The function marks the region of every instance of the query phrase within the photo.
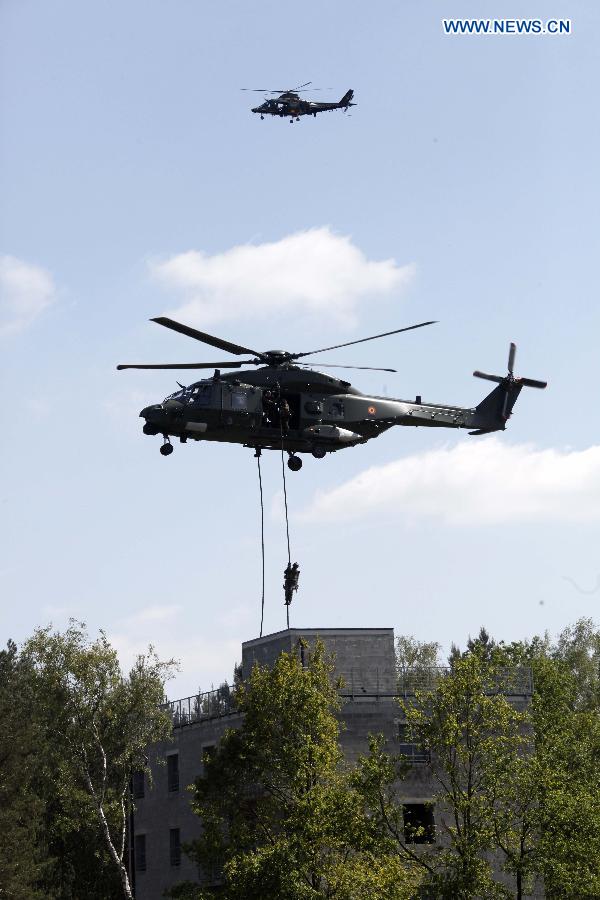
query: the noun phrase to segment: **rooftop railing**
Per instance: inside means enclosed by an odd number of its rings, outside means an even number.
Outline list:
[[[420,693],[434,690],[440,680],[452,673],[452,667],[427,667],[416,669],[399,670],[397,696],[404,698]],[[530,697],[533,692],[533,678],[531,668],[527,667],[505,667],[498,670],[496,678],[487,688],[486,693],[493,694],[499,693],[514,697]]]
[[[200,722],[233,714],[237,712],[233,688],[228,685],[223,685],[216,689],[165,703],[163,708],[167,709],[171,715],[174,728],[179,728]]]
[[[375,668],[366,673],[362,670],[349,670],[344,673],[344,682],[340,691],[340,698],[345,702],[403,699],[434,690],[441,679],[452,673],[451,667],[428,667],[399,671],[394,683],[390,678],[389,672],[381,673]],[[205,721],[235,714],[239,711],[236,705],[234,687],[225,684],[216,689],[164,703],[164,708],[170,711],[174,728],[179,728]],[[527,667],[507,668],[499,669],[497,677],[487,692],[491,694],[500,693],[510,697],[528,698],[533,693],[533,681],[531,669]]]

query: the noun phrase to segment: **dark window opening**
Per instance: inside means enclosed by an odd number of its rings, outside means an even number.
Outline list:
[[[216,887],[222,885],[223,879],[223,865],[221,860],[215,858],[211,863],[202,866],[198,868],[198,877],[201,884],[208,887]]]
[[[168,792],[179,792],[179,755],[176,753],[167,755],[167,770]]]
[[[403,814],[405,838],[406,843],[412,843],[419,844],[435,842],[435,825],[433,809],[433,805],[429,803],[417,803],[413,804],[403,804]]]
[[[215,752],[215,745],[207,745],[202,748],[202,762],[204,767],[206,765],[206,761],[212,758]]]
[[[140,799],[145,797],[145,774],[143,770],[134,771],[132,778],[132,791],[134,799]]]
[[[422,764],[427,764],[430,760],[430,755],[428,751],[423,749],[412,740],[406,723],[402,722],[398,724],[398,752],[407,758],[410,763],[414,765]]]
[[[172,828],[169,832],[170,862],[171,867],[178,867],[181,863],[181,853],[180,828]]]
[[[297,394],[288,394],[286,393],[281,395],[283,399],[287,400],[290,409],[289,426],[291,430],[297,430],[300,425],[300,396]]]
[[[300,426],[300,395],[287,393],[278,395],[276,391],[270,391],[271,396],[265,398],[264,393],[262,401],[263,419],[263,426],[273,428],[279,432],[281,428],[285,434],[289,430],[297,430]],[[280,414],[280,404],[285,403],[290,411],[282,416]]]
[[[135,835],[135,844],[134,848],[135,852],[135,861],[136,871],[146,871],[146,834]]]

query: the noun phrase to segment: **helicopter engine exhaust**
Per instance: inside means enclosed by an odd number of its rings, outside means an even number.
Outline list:
[[[303,436],[313,441],[316,439],[325,443],[329,444],[350,445],[358,443],[365,442],[365,438],[361,435],[355,432],[337,426],[320,424],[318,425],[311,425],[304,429]]]

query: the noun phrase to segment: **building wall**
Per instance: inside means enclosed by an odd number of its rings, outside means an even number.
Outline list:
[[[321,638],[329,652],[335,654],[335,671],[343,677],[340,743],[345,757],[350,763],[367,750],[369,734],[383,734],[391,752],[400,752],[399,727],[402,715],[395,697],[398,687],[396,674],[393,629],[290,629],[242,644],[242,677],[247,678],[255,662],[271,666],[282,651],[307,655],[317,639]],[[216,745],[226,729],[239,727],[242,717],[235,712],[174,727],[173,741],[151,747],[150,758],[154,780],[153,788],[146,785],[144,798],[137,800],[134,821],[134,835],[146,835],[146,871],[136,871],[136,900],[161,900],[165,889],[185,880],[197,881],[198,874],[195,866],[182,852],[180,865],[172,866],[170,859],[170,829],[179,828],[182,843],[190,842],[200,834],[200,821],[190,809],[191,794],[186,789],[202,771],[203,752],[206,747]],[[406,803],[423,804],[432,798],[434,790],[427,766],[416,764],[402,783],[402,798]],[[166,755],[179,754],[179,791],[169,791]],[[515,696],[512,700],[519,708],[528,702],[526,698]],[[435,818],[439,822],[441,810],[435,810]],[[543,897],[543,893],[537,892],[532,896]]]
[[[318,638],[322,639],[328,652],[335,654],[336,675],[342,676],[344,683],[341,714],[342,729],[340,741],[345,757],[352,761],[368,749],[369,733],[383,733],[389,741],[393,741],[397,730],[398,708],[393,699],[396,684],[393,629],[376,629],[291,629],[244,643],[242,647],[243,676],[248,677],[254,663],[271,666],[282,651],[308,653]],[[196,867],[182,852],[180,866],[170,866],[170,829],[179,828],[182,844],[191,841],[200,833],[200,821],[190,809],[191,794],[186,789],[202,771],[203,748],[216,744],[226,728],[238,727],[242,718],[235,713],[174,728],[173,741],[153,746],[149,753],[154,785],[145,785],[145,796],[137,800],[134,818],[134,835],[146,835],[146,869],[135,873],[137,900],[161,900],[164,890],[183,880],[197,881]],[[166,756],[173,753],[179,754],[179,791],[168,791]],[[306,650],[302,652],[300,641],[305,644]]]
[[[182,844],[191,841],[199,835],[199,819],[190,808],[191,794],[187,789],[202,772],[202,760],[204,748],[217,744],[227,727],[239,727],[241,716],[237,714],[174,729],[172,741],[159,743],[150,748],[149,756],[153,779],[152,787],[146,780],[144,797],[135,801],[134,834],[146,836],[146,871],[140,871],[136,866],[136,900],[162,900],[164,890],[183,880],[197,881],[197,868],[182,851],[179,867],[170,864],[170,829],[179,828]],[[177,752],[179,759],[179,790],[169,792],[166,756]]]
[[[264,665],[272,665],[280,652],[301,652],[300,642],[306,643],[309,649],[320,637],[325,644],[328,652],[334,654],[336,675],[341,676],[344,683],[343,692],[353,694],[386,694],[392,697],[396,691],[396,679],[393,628],[369,629],[350,628],[346,629],[289,629],[272,635],[246,642],[242,646],[242,657],[243,677],[248,678],[254,661]]]

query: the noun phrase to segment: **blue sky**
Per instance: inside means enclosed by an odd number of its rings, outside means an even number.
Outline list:
[[[170,373],[115,372],[117,362],[210,360],[219,354],[147,322],[151,316],[178,311],[191,323],[251,347],[307,350],[434,318],[435,327],[335,352],[341,363],[393,366],[399,374],[354,373],[352,382],[363,391],[471,405],[483,395],[486,384],[470,378],[474,368],[503,373],[510,340],[518,342],[517,372],[550,381],[547,392],[524,391],[505,434],[477,440],[463,433],[395,429],[366,445],[313,462],[288,479],[293,554],[303,571],[291,623],[300,626],[386,626],[449,646],[484,626],[501,639],[560,629],[582,615],[598,616],[600,457],[598,403],[599,122],[597,112],[599,10],[590,3],[487,3],[484,15],[571,19],[570,36],[445,36],[441,17],[482,16],[481,4],[448,1],[304,4],[136,0],[92,4],[7,0],[0,9],[1,222],[0,369],[5,410],[0,489],[2,634],[21,641],[39,624],[64,625],[70,615],[106,630],[127,660],[151,640],[161,655],[181,657],[182,671],[170,694],[186,694],[229,676],[241,642],[258,634],[260,587],[258,487],[252,453],[237,446],[186,445],[164,460],[158,452],[160,440],[142,436],[138,411],[175,389]],[[251,116],[252,97],[239,87],[289,87],[308,80],[339,97],[352,86],[358,107],[294,124]],[[284,628],[281,582],[286,559],[279,458],[269,453],[262,459],[268,512],[266,631]]]

